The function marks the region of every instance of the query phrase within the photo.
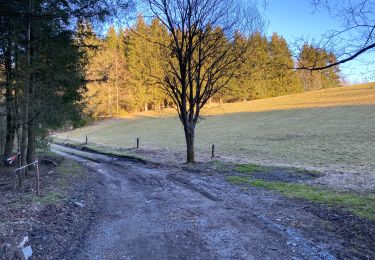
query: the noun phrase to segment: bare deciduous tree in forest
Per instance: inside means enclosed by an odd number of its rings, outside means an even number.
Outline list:
[[[187,149],[187,162],[192,164],[195,160],[194,149],[195,129],[200,117],[202,109],[211,97],[223,89],[234,75],[243,61],[243,55],[246,51],[247,46],[239,43],[239,38],[243,36],[249,37],[252,32],[260,29],[263,23],[259,13],[254,2],[218,0],[145,0],[146,3],[154,16],[158,18],[167,29],[170,35],[171,40],[169,45],[165,46],[165,61],[163,77],[156,76],[165,91],[176,105],[180,120],[183,125]]]

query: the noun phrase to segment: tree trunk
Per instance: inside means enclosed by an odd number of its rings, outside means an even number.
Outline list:
[[[6,125],[6,135],[4,152],[4,156],[10,156],[12,153],[14,145],[15,133],[15,124],[14,119],[12,114],[12,110],[8,108],[8,101],[6,105],[7,107],[7,111],[6,120],[7,124]]]
[[[148,110],[148,103],[145,103],[144,111],[147,112]]]
[[[4,156],[4,150],[5,138],[4,129],[5,129],[3,125],[3,120],[0,120],[0,155],[3,156]],[[1,162],[0,164],[1,166]]]
[[[13,99],[11,79],[11,69],[12,71],[11,62],[11,53],[10,46],[8,46],[8,49],[5,54],[5,63],[6,85],[5,99],[6,103],[6,134],[4,152],[4,156],[10,156],[12,153],[14,144],[15,132],[15,123],[13,113]]]
[[[26,165],[27,163],[27,125],[25,121],[25,117],[27,117],[28,116],[24,116],[24,119],[22,121],[22,125],[21,130],[22,128],[20,144],[21,162],[21,165]],[[26,168],[25,171],[27,170]]]
[[[29,112],[30,95],[31,75],[31,42],[32,20],[30,15],[28,19],[27,41],[26,52],[27,64],[25,80],[24,85],[24,90],[23,109],[22,129],[21,138],[21,159],[22,165],[26,165],[27,163],[28,134]],[[32,14],[33,12],[33,0],[29,0],[29,13]],[[25,174],[27,174],[27,168],[25,168]]]
[[[118,69],[117,60],[117,56],[116,54],[115,61],[115,77],[116,77],[115,81],[116,89],[116,115],[119,116],[119,94],[118,77]]]
[[[28,125],[28,141],[27,154],[26,159],[27,157],[27,163],[29,164],[33,162],[34,162],[35,158],[35,120],[31,120]]]
[[[110,84],[108,84],[108,113],[109,117],[112,117],[112,103],[111,90],[112,92]]]
[[[194,163],[195,161],[194,141],[195,130],[195,126],[189,126],[187,122],[187,126],[184,126],[185,135],[187,152],[187,163]]]
[[[33,79],[30,83],[29,88],[29,99],[33,101],[29,103],[29,116],[28,121],[29,119],[28,126],[28,141],[27,154],[26,159],[28,164],[29,164],[35,161],[35,156],[36,130],[36,113],[35,115],[36,101],[37,101],[35,97],[36,85],[35,74],[33,74],[31,78]],[[32,51],[32,55],[35,55],[36,50],[35,46]],[[31,169],[34,167],[28,167]]]

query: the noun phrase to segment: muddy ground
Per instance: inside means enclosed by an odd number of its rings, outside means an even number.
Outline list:
[[[0,241],[4,260],[4,252],[10,252],[6,244],[25,235],[29,235],[31,245],[35,251],[34,259],[237,259],[375,259],[375,223],[354,216],[340,210],[300,200],[286,198],[276,193],[257,188],[236,186],[229,183],[224,179],[229,175],[234,175],[233,168],[215,162],[199,164],[194,166],[178,165],[147,164],[89,153],[54,145],[54,150],[75,166],[70,168],[75,172],[80,169],[81,173],[73,177],[69,174],[42,174],[50,177],[50,186],[56,187],[56,182],[60,182],[63,175],[70,180],[69,184],[54,192],[65,194],[65,199],[57,203],[49,204],[27,203],[10,211],[26,191],[18,194],[8,190],[0,192],[11,193],[8,197],[17,196],[12,200],[2,201],[1,218],[2,226],[7,228]],[[255,176],[260,179],[269,178],[276,180],[295,182],[312,181],[317,176],[275,168],[270,174]],[[74,164],[71,160],[77,161],[85,170]],[[42,190],[46,192],[48,185],[46,180]],[[74,202],[81,202],[85,207],[78,207]],[[45,166],[45,172],[50,171],[49,166]],[[29,209],[31,205],[37,205],[35,209]],[[19,225],[20,219],[27,224]],[[8,223],[4,224],[3,219],[8,219]],[[13,229],[17,231],[9,233]]]
[[[87,230],[96,207],[95,199],[96,195],[97,175],[73,161],[59,156],[43,154],[39,159],[43,162],[40,164],[41,182],[41,196],[37,198],[35,188],[36,184],[35,177],[35,171],[30,171],[28,176],[24,180],[21,188],[12,186],[15,178],[14,168],[0,168],[0,190],[0,259],[16,259],[15,251],[17,246],[24,237],[28,235],[29,241],[26,245],[31,245],[33,252],[32,259],[62,259],[71,250],[75,250]],[[83,207],[78,206],[75,202],[83,203]],[[50,161],[57,163],[57,167],[51,164]]]
[[[232,169],[216,163],[191,166],[170,167],[159,164],[144,164],[87,153],[79,152],[79,157],[73,156],[74,159],[85,160],[81,157],[91,158],[84,163],[91,169],[100,173],[102,177],[99,188],[101,206],[82,246],[71,258],[82,259],[238,259],[322,259],[348,258],[371,259],[375,257],[374,246],[375,226],[373,222],[360,219],[342,211],[300,200],[293,200],[283,197],[276,193],[254,188],[247,188],[231,185],[224,178],[229,174],[233,174]],[[289,170],[281,170],[276,176],[296,182],[317,177],[304,175],[300,172],[294,173]],[[68,148],[57,147],[63,155],[68,156],[73,152]]]

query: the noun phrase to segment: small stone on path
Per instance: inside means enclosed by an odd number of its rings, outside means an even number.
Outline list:
[[[84,208],[84,204],[79,202],[74,202],[75,205],[82,208],[83,206]]]
[[[31,246],[26,246],[28,247],[24,247],[18,248],[16,253],[18,258],[22,260],[28,260],[32,255],[33,254]]]

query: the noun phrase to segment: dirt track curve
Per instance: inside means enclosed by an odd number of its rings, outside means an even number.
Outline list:
[[[72,259],[337,259],[331,250],[345,252],[344,246],[328,233],[322,235],[322,230],[309,234],[298,229],[299,226],[312,227],[322,222],[312,214],[304,210],[303,205],[291,202],[277,194],[258,189],[243,190],[226,182],[222,176],[206,176],[192,172],[160,166],[153,166],[80,151],[52,144],[52,150],[61,155],[80,161],[101,175],[98,185],[99,205],[93,223],[80,248],[74,256],[65,256]]]

